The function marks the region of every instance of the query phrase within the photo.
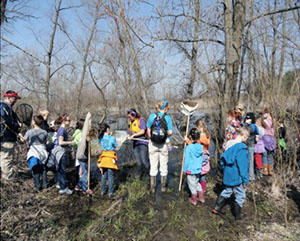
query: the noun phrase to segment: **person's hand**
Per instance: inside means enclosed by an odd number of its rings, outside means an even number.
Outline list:
[[[103,168],[100,168],[101,175],[103,175]]]
[[[186,136],[184,136],[184,141],[188,141],[190,139]]]
[[[18,134],[19,139],[23,142],[27,142],[26,141],[21,133]]]
[[[128,138],[130,140],[131,140],[135,137],[129,135]]]

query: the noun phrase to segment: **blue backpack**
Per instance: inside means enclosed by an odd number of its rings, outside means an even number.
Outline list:
[[[167,124],[167,123],[164,117],[165,117],[166,114],[165,113],[160,117],[158,113],[157,113],[151,126],[150,130],[151,136],[150,138],[152,142],[159,144],[163,144],[165,143],[168,136],[167,129],[168,131]]]

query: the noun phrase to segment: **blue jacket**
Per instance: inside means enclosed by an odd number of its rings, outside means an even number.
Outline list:
[[[17,120],[17,116],[10,106],[4,102],[0,102],[0,114],[1,118],[0,125],[0,133],[1,133],[0,137],[0,141],[3,142],[16,142],[18,136],[15,134],[20,132],[20,127]]]
[[[226,150],[221,156],[220,163],[223,170],[223,183],[227,186],[236,186],[241,184],[242,183],[246,184],[249,182],[248,178],[249,156],[248,150],[247,146],[243,143],[237,143],[231,147]]]
[[[189,145],[185,147],[185,148],[184,169],[182,170],[188,174],[200,174],[201,172],[203,160],[203,145],[202,145],[198,143],[193,143]]]
[[[110,135],[105,134],[99,139],[99,143],[101,147],[102,152],[103,151],[115,151],[117,146],[116,138],[115,137]]]

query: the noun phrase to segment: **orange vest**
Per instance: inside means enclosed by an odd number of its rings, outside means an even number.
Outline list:
[[[115,151],[103,151],[99,158],[97,162],[97,166],[100,168],[108,168],[118,170],[117,161],[117,155]],[[112,161],[115,160],[115,163]]]

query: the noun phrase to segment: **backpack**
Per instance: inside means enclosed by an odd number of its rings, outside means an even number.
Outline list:
[[[158,113],[157,113],[151,126],[150,131],[151,136],[150,138],[152,142],[159,144],[164,144],[168,136],[167,132],[168,128],[167,127],[167,123],[164,117],[165,117],[166,114],[165,113],[160,117]]]

